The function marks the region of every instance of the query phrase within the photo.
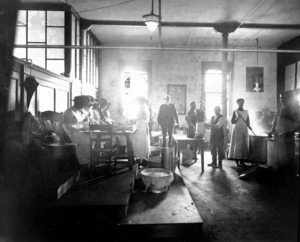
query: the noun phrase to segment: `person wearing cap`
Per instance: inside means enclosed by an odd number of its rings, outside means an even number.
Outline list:
[[[87,117],[87,113],[84,109],[88,106],[90,99],[86,96],[76,96],[73,101],[74,101],[74,105],[66,110],[63,114],[63,127],[69,136],[72,141],[78,145],[76,150],[78,158],[80,164],[86,164],[90,162],[89,153],[89,135],[85,133],[80,132],[80,130],[87,130],[88,128]]]
[[[229,155],[229,159],[231,159],[235,160],[238,166],[244,166],[244,161],[248,161],[248,154],[249,148],[248,141],[249,137],[248,132],[248,128],[250,128],[251,130],[248,111],[243,108],[245,102],[243,98],[239,98],[238,100],[237,98],[238,109],[233,111],[231,122],[233,125],[232,133],[231,137]]]
[[[100,100],[100,105],[99,109],[100,119],[102,123],[107,124],[112,124],[113,122],[114,121],[110,118],[109,103],[106,99],[102,98]]]
[[[86,96],[86,103],[87,103],[84,108],[85,113],[86,117],[85,121],[88,123],[92,122],[91,121],[91,118],[93,114],[93,105],[95,104],[94,99],[94,97],[90,95],[84,95],[85,98]]]
[[[171,103],[171,97],[172,96],[168,95],[164,98],[166,103],[162,104],[160,107],[157,120],[162,129],[163,143],[163,147],[167,146],[166,145],[166,138],[167,132],[169,136],[169,140],[168,145],[171,146],[172,140],[172,135],[175,122],[179,125],[178,115],[176,109],[175,105]]]
[[[90,110],[90,123],[93,124],[100,124],[101,118],[99,111],[100,104],[99,103],[99,99],[95,98],[94,101],[92,108]]]

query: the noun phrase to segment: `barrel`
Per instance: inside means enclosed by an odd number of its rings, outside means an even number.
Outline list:
[[[174,152],[173,147],[161,147],[161,159],[162,167],[169,170],[173,172],[175,171],[176,165],[174,162]]]

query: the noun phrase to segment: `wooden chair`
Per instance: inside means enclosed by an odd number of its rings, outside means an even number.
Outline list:
[[[57,197],[59,198],[67,189],[60,193],[60,185],[70,186],[73,184],[64,184],[72,178],[78,177],[79,166],[79,162],[76,153],[76,143],[73,143],[67,134],[64,130],[62,124],[63,117],[63,113],[60,113],[52,111],[46,111],[44,112],[39,112],[38,115],[40,119],[43,133],[44,161],[44,176],[46,180],[52,181],[53,186],[57,191]],[[51,134],[55,134],[54,133],[58,136],[59,140],[55,139],[51,139]]]
[[[90,173],[92,177],[95,172],[97,168],[105,167],[107,176],[111,176],[111,166],[115,165],[113,166],[116,174],[116,170],[117,160],[116,162],[117,147],[113,147],[113,126],[111,125],[93,124],[89,124],[90,147],[90,155],[91,159],[90,166]]]

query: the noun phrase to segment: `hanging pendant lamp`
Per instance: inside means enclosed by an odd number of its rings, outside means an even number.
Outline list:
[[[152,4],[151,13],[149,14],[144,15],[143,18],[145,22],[145,23],[147,26],[149,31],[154,32],[156,30],[159,23],[159,16],[153,13],[153,0],[152,0]]]

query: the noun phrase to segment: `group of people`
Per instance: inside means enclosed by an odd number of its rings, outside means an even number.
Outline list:
[[[204,138],[206,128],[210,127],[211,131],[210,136],[210,148],[212,156],[212,162],[208,166],[218,167],[222,167],[222,161],[225,157],[225,152],[227,148],[227,119],[221,113],[221,109],[219,105],[214,108],[215,115],[211,118],[209,124],[206,120],[206,114],[204,108],[204,103],[201,99],[199,109],[196,109],[196,104],[193,100],[190,105],[190,109],[186,117],[187,125],[187,137],[192,138]],[[197,149],[199,148],[195,147]]]
[[[89,163],[90,159],[89,146],[89,137],[87,133],[81,132],[83,130],[89,130],[89,123],[96,124],[110,124],[114,121],[110,118],[109,107],[109,102],[105,99],[95,99],[94,97],[87,95],[82,95],[74,97],[74,104],[64,112],[63,117],[63,125],[64,129],[72,141],[77,144],[77,154],[80,164],[85,164]]]
[[[82,96],[74,97],[74,105],[64,112],[64,117],[63,124],[66,131],[72,140],[78,144],[78,156],[79,160],[85,160],[89,156],[89,146],[88,136],[86,136],[79,130],[88,129],[88,123],[105,124],[112,124],[108,109],[109,105],[106,99],[102,99],[98,100],[90,96]],[[228,120],[222,115],[220,105],[214,108],[215,113],[211,118],[209,122],[206,119],[206,115],[204,107],[204,102],[200,101],[198,110],[194,101],[190,105],[190,109],[186,117],[187,127],[187,136],[191,138],[204,138],[206,128],[210,128],[210,149],[212,157],[212,161],[209,166],[217,168],[222,166],[222,161],[228,148]],[[294,136],[295,131],[299,131],[299,118],[295,112],[288,103],[286,94],[281,94],[281,107],[279,107],[273,122],[272,128],[269,132],[269,135],[275,134],[276,156],[279,162],[292,165],[291,169],[295,170],[295,162],[291,162],[294,158],[295,141]],[[241,98],[236,100],[238,107],[233,112],[231,118],[232,129],[230,140],[230,146],[228,154],[228,158],[236,161],[238,166],[243,166],[248,159],[249,152],[248,147],[249,140],[248,133],[248,129],[252,130],[248,111],[244,109],[245,100]],[[146,98],[140,97],[135,100],[137,105],[136,116],[133,120],[136,126],[136,131],[132,136],[132,143],[134,155],[141,160],[149,157],[150,153],[150,127],[149,125],[151,113],[149,102]],[[168,94],[165,98],[165,103],[160,106],[157,118],[157,122],[161,126],[163,141],[162,146],[171,146],[173,130],[176,122],[179,127],[180,124],[175,105],[171,103],[171,98]],[[167,134],[169,138],[167,141]],[[198,149],[198,147],[193,148]]]
[[[215,115],[211,117],[210,122],[207,122],[204,106],[202,99],[199,103],[199,108],[196,107],[196,102],[191,102],[189,111],[186,117],[187,127],[187,138],[197,138],[201,139],[205,137],[206,128],[210,128],[210,149],[212,157],[212,162],[207,165],[214,167],[222,167],[222,161],[225,157],[225,152],[227,151],[228,135],[228,123],[226,117],[222,116],[220,106],[216,106],[214,109]],[[231,122],[233,125],[233,130],[230,143],[231,143],[229,154],[229,158],[236,160],[238,165],[242,165],[244,161],[248,159],[248,128],[250,128],[251,130],[248,112],[243,109],[244,99],[237,99],[238,109],[233,112]],[[160,106],[157,120],[162,130],[163,142],[162,146],[171,146],[172,140],[172,133],[174,128],[175,122],[180,125],[175,106],[171,102],[171,98],[168,94],[165,98],[165,103]],[[169,138],[168,143],[166,139],[167,133]],[[195,150],[201,147],[194,147]]]
[[[300,117],[299,108],[294,105],[291,99],[285,92],[280,95],[281,106],[278,109],[272,123],[272,127],[268,134],[270,138],[274,135],[275,144],[276,160],[279,170],[283,173],[285,178],[296,179],[295,150],[295,132],[300,131]],[[228,159],[235,160],[238,166],[245,166],[245,162],[249,159],[249,142],[248,129],[252,131],[250,124],[250,120],[248,111],[244,109],[245,99],[240,98],[236,101],[238,106],[236,110],[233,111],[231,118],[232,130],[230,140],[230,145]],[[211,128],[210,139],[210,147],[212,158],[212,162],[207,166],[218,167],[222,167],[222,161],[225,157],[225,153],[227,149],[228,140],[227,139],[228,135],[227,120],[221,113],[221,108],[217,105],[214,110],[215,114],[211,119],[209,123],[204,123]],[[191,102],[191,108],[186,117],[186,120],[188,124],[187,132],[188,136],[191,129],[196,128],[195,137],[197,137],[197,128],[195,124],[197,124],[197,115],[195,102]]]

